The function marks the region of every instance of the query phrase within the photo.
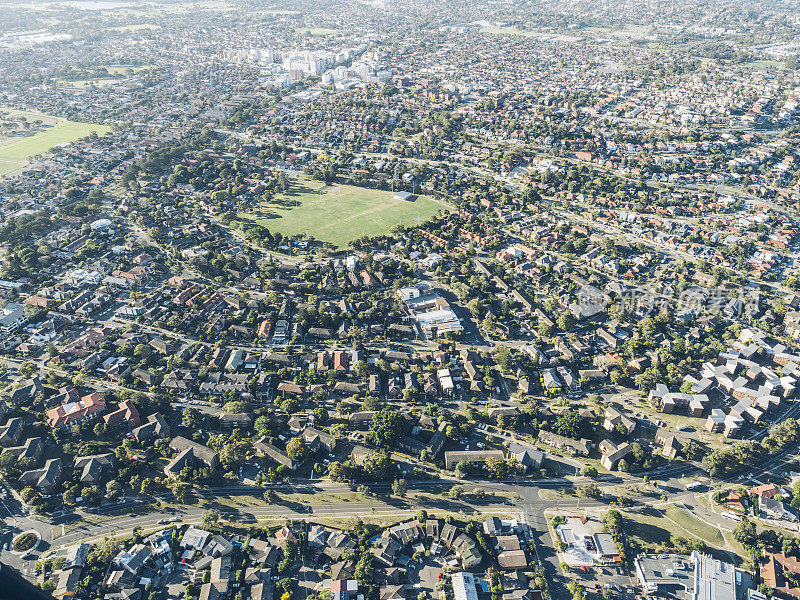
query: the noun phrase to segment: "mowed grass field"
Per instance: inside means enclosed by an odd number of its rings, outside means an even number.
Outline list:
[[[121,26],[109,27],[108,30],[118,32],[133,32],[150,29],[155,30],[160,30],[162,26],[148,23],[141,23],[139,24],[134,24]]]
[[[72,142],[85,137],[95,132],[99,135],[104,135],[113,129],[109,126],[87,123],[75,122],[60,118],[18,111],[4,111],[0,109],[0,116],[9,114],[14,117],[23,116],[30,122],[40,119],[50,127],[29,137],[16,137],[0,142],[0,176],[23,167],[31,157],[44,153],[58,144]]]
[[[109,75],[91,79],[80,79],[70,80],[58,79],[58,85],[71,88],[80,88],[92,85],[99,86],[109,85],[118,83],[130,75],[153,69],[154,67],[150,65],[139,66],[111,65],[105,67]]]
[[[746,67],[757,69],[779,69],[784,68],[785,63],[781,61],[771,60],[756,60],[744,64],[745,68]]]
[[[446,205],[422,196],[412,201],[395,200],[389,191],[374,190],[345,185],[329,185],[301,177],[292,181],[292,187],[287,193],[278,195],[270,202],[251,213],[245,213],[241,217],[253,220],[271,231],[291,236],[301,232],[340,247],[345,246],[350,240],[366,235],[375,235],[387,233],[393,225],[411,226],[427,220],[440,211],[450,211]]]
[[[549,37],[549,35],[537,31],[523,30],[515,26],[489,26],[481,29],[481,32],[496,36],[510,36],[531,38],[544,37]]]
[[[300,28],[296,30],[297,33],[310,35],[312,36],[325,37],[338,35],[340,31],[336,29],[314,27],[310,28]]]

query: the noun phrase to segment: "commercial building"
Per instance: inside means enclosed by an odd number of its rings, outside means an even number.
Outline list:
[[[28,323],[28,319],[25,313],[24,306],[21,304],[8,302],[4,307],[0,308],[0,333],[8,334],[18,329]]]
[[[753,586],[752,575],[731,565],[695,551],[688,557],[676,555],[640,555],[634,561],[637,577],[642,588],[648,596],[659,596],[667,595],[686,600],[737,600],[747,597]]]
[[[412,286],[401,288],[397,293],[417,321],[425,335],[435,337],[444,333],[462,331],[463,327],[459,318],[450,306],[449,302],[442,296],[429,284],[424,281]]]

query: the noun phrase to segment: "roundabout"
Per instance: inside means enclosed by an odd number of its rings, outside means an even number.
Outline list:
[[[35,531],[27,531],[21,533],[12,539],[12,550],[17,553],[25,553],[34,548],[41,538],[39,533]]]

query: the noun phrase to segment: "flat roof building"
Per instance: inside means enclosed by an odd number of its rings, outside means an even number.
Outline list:
[[[676,555],[640,555],[634,561],[637,577],[646,595],[660,596],[666,594],[685,600],[741,600],[753,586],[752,576],[743,570],[737,569],[734,565],[720,561],[696,551],[688,557]]]
[[[691,554],[694,561],[694,588],[691,600],[736,600],[736,570],[733,565],[719,561],[707,555],[702,555],[695,551]]]
[[[8,302],[4,307],[0,308],[0,333],[8,334],[27,324],[28,320],[24,308],[22,304]]]
[[[478,600],[478,595],[475,578],[472,573],[466,572],[457,572],[452,575],[452,583],[454,595],[454,600]]]

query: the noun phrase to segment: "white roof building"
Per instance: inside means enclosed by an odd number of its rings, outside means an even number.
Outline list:
[[[478,596],[474,574],[467,572],[457,572],[452,575],[452,583],[455,600],[478,600]]]

